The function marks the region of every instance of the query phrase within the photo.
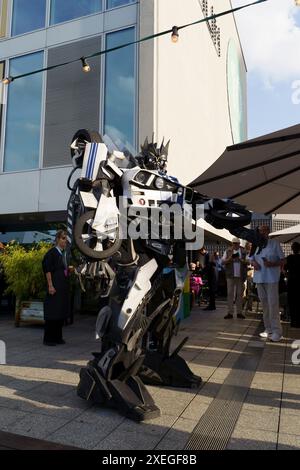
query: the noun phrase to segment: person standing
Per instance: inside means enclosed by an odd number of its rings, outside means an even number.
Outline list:
[[[205,248],[206,247],[202,247],[200,251],[200,255],[202,256],[202,261],[200,258],[200,263],[204,266],[202,271],[204,275],[207,279],[208,291],[208,303],[207,307],[202,310],[211,311],[216,310],[216,305],[215,301],[216,297],[217,285],[215,269],[215,263],[213,259],[209,254]]]
[[[288,302],[289,310],[291,321],[291,327],[296,328],[300,328],[300,295],[299,291],[300,283],[300,243],[294,242],[291,246],[293,253],[287,257],[286,264],[286,270],[288,275],[287,290]]]
[[[6,287],[5,282],[4,274],[4,270],[0,262],[0,313],[1,311],[2,297]],[[2,254],[3,253],[5,248],[3,244],[0,241],[0,254]]]
[[[258,295],[262,304],[263,312],[263,316],[265,331],[259,334],[263,338],[268,338],[274,342],[279,342],[282,337],[282,329],[280,321],[279,300],[279,283],[281,268],[283,268],[285,258],[279,242],[275,239],[269,239],[270,228],[266,225],[259,227],[259,232],[266,242],[264,248],[257,248],[252,258],[252,262],[254,267],[254,273],[253,282],[256,283]]]
[[[63,230],[59,230],[56,235],[55,242],[55,246],[48,251],[44,257],[42,264],[47,283],[47,293],[44,305],[44,317],[45,321],[44,344],[48,346],[54,346],[58,344],[65,344],[62,335],[62,329],[64,322],[69,316],[69,293],[68,266],[67,266],[65,250],[67,243],[67,233]]]
[[[222,260],[225,269],[227,284],[227,294],[228,312],[224,319],[232,319],[234,311],[234,299],[236,306],[237,314],[237,318],[242,319],[246,319],[242,312],[243,306],[243,299],[244,285],[247,275],[247,269],[248,261],[245,250],[240,245],[240,239],[234,237],[231,248],[227,249],[224,254]]]

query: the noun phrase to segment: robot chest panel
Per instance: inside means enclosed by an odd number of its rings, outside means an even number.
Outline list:
[[[131,184],[127,195],[126,195],[132,205],[136,206],[147,207],[159,207],[163,204],[167,204],[170,205],[178,203],[178,198],[176,194],[175,194],[170,191],[163,191],[151,189],[142,189],[137,187]]]

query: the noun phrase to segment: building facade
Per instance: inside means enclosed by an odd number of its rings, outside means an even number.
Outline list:
[[[22,78],[0,89],[0,232],[40,229],[55,223],[64,221],[68,196],[66,182],[71,166],[69,147],[71,137],[80,128],[94,129],[107,134],[115,141],[138,151],[146,136],[155,135],[155,139],[171,139],[169,158],[169,172],[187,184],[209,167],[220,155],[226,146],[247,139],[246,67],[234,18],[232,14],[180,31],[179,43],[173,44],[169,35],[89,59],[90,73],[84,73],[78,61],[60,68]],[[231,0],[37,0],[0,0],[0,77],[25,74],[34,70],[74,60],[172,28],[231,8]]]

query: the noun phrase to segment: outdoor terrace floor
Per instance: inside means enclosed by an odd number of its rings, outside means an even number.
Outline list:
[[[291,342],[300,338],[300,330],[292,329],[284,322],[284,340],[280,343],[272,343],[259,339],[258,332],[263,330],[260,314],[250,314],[246,320],[223,320],[227,307],[220,301],[216,312],[206,312],[197,307],[193,311],[191,317],[183,322],[173,347],[188,335],[189,339],[181,353],[195,374],[201,375],[203,382],[197,390],[148,387],[161,411],[161,417],[142,423],[136,423],[125,418],[116,411],[90,405],[76,396],[76,388],[80,367],[86,365],[92,351],[97,351],[97,344],[94,338],[95,317],[77,317],[74,324],[63,329],[67,344],[50,348],[42,345],[42,327],[15,327],[12,319],[0,315],[0,339],[7,343],[7,365],[0,366],[0,448],[58,448],[63,445],[87,449],[120,450],[244,449],[300,449],[300,365],[293,365]]]

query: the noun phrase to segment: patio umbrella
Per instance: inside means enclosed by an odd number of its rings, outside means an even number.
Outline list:
[[[213,197],[230,198],[241,204],[245,205],[252,211],[268,215],[273,213],[288,214],[300,214],[300,124],[270,134],[228,147],[217,161],[206,171],[190,184],[191,186],[203,194]]]
[[[270,234],[270,237],[278,239],[281,243],[285,243],[300,242],[300,224],[298,224],[279,231],[274,232]]]

